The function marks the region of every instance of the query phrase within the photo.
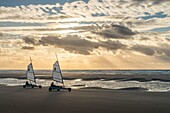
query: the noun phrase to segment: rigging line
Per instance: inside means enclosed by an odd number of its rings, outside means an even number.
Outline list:
[[[30,56],[30,61],[32,64],[32,60]]]

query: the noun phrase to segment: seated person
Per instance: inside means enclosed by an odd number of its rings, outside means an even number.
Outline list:
[[[51,87],[54,87],[55,86],[53,81],[51,84]]]
[[[26,81],[26,85],[29,85],[28,81]]]

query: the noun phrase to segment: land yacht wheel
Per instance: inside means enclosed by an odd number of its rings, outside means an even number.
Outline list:
[[[40,84],[39,86],[40,90],[42,87]]]
[[[71,92],[71,88],[68,88],[68,91]]]
[[[53,88],[49,87],[49,91],[52,91],[52,89]]]
[[[60,89],[57,89],[57,91],[60,91]]]
[[[26,88],[26,85],[23,85],[23,88]]]

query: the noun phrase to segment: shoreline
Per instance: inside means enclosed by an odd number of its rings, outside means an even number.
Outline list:
[[[140,87],[129,87],[116,89],[112,89],[99,87],[76,87],[72,86],[72,88],[71,86],[72,90],[97,90],[108,91],[106,90],[111,91],[120,91],[135,92],[145,92],[148,93],[146,92],[153,93],[170,93],[170,91],[149,91],[149,89]],[[0,87],[8,87],[6,88],[10,87],[13,88],[11,87],[16,88],[16,87],[19,88],[23,88],[23,85],[12,86],[8,86],[3,84],[0,84]],[[43,86],[43,90],[44,89],[46,88],[48,92],[48,87],[50,87],[50,85],[48,86]],[[25,88],[28,89],[33,89],[31,88]],[[39,88],[34,88],[37,89]]]

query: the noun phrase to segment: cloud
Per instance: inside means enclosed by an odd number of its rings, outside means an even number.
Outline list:
[[[62,8],[62,6],[57,4],[56,5],[52,5],[46,4],[47,5],[42,5],[38,4],[40,5],[24,5],[12,7],[8,7],[0,6],[0,13],[1,11],[0,16],[1,14],[0,19],[1,20],[8,20],[8,21],[12,20],[14,21],[19,19],[20,20],[24,20],[25,22],[28,21],[37,20],[41,20],[45,19],[46,21],[49,20],[54,19],[52,20],[58,19],[62,19],[69,18],[71,17],[65,14],[66,13],[61,12]]]
[[[36,46],[40,45],[47,46],[52,46],[64,49],[66,51],[70,51],[68,52],[79,54],[88,55],[93,54],[91,53],[95,51],[94,50],[99,48],[100,47],[107,49],[107,50],[115,52],[116,50],[125,48],[127,46],[117,41],[110,41],[112,40],[104,41],[100,41],[96,42],[84,39],[81,37],[77,35],[67,35],[66,37],[62,37],[52,36],[41,37],[40,39],[36,40],[32,38],[27,38],[29,37],[23,38],[23,39],[25,43],[34,45]]]
[[[155,27],[159,27],[162,26],[167,27],[169,24],[170,8],[168,7],[170,4],[169,0],[162,0],[164,1],[158,0],[124,0],[89,0],[88,2],[80,1],[73,1],[73,0],[68,3],[59,4],[59,3],[53,5],[49,4],[43,5],[42,4],[36,5],[24,5],[12,7],[7,7],[1,6],[0,9],[0,21],[25,22],[33,22],[31,23],[37,22],[42,23],[42,22],[46,23],[51,22],[72,22],[76,23],[84,21],[88,22],[89,21],[99,23],[99,21],[103,23],[120,23],[124,21],[125,21],[125,24],[129,25],[128,27],[132,28],[133,26],[136,29],[140,28],[144,31],[148,26],[151,29]],[[110,34],[111,31],[107,29],[101,34],[111,37],[115,35],[119,37],[121,37],[117,34]],[[144,21],[141,17],[147,18],[149,13],[150,15],[148,21]],[[160,15],[167,15],[163,18],[158,18],[156,17],[160,17]],[[126,22],[126,18],[130,18],[127,23]],[[152,16],[155,18],[150,18],[150,16]],[[159,15],[155,16],[153,16],[157,14]]]
[[[162,40],[156,39],[158,44],[159,45],[149,45],[145,44],[145,45],[136,44],[131,47],[128,49],[126,50],[133,51],[131,52],[135,51],[143,54],[149,56],[153,56],[161,58],[161,57],[165,58],[165,57],[170,59],[170,52],[169,47],[170,49],[170,44],[168,43],[164,43],[164,40]],[[145,40],[148,41],[148,39]]]
[[[153,62],[161,60],[165,62],[170,61],[170,44],[168,27],[170,26],[170,0],[86,0],[86,2],[78,0],[72,0],[68,3],[58,4],[48,4],[44,5],[40,4],[25,5],[9,7],[0,6],[0,32],[1,41],[0,48],[1,56],[6,54],[6,59],[8,60],[11,53],[15,54],[17,58],[23,57],[28,51],[26,50],[35,50],[33,51],[29,51],[31,55],[34,55],[37,61],[44,55],[51,60],[50,55],[46,54],[50,51],[54,51],[56,48],[60,48],[59,54],[63,51],[62,56],[67,57],[69,62],[72,55],[80,61],[85,62],[91,65],[92,61],[91,59],[93,55],[96,63],[94,67],[100,66],[104,68],[102,64],[106,67],[111,62],[108,68],[110,67],[114,68],[118,65],[122,68],[121,62],[127,63],[126,66],[128,68],[133,65],[136,67],[141,64],[145,67],[151,67],[146,63],[150,63],[154,58]],[[106,60],[102,59],[97,60],[96,56],[100,57],[104,56]],[[151,34],[162,30],[165,31],[157,34]],[[96,55],[96,53],[101,53],[100,55]],[[105,57],[106,54],[110,56],[109,57]],[[119,59],[120,63],[115,61]],[[83,58],[78,59],[81,55]],[[68,61],[65,65],[69,65]],[[90,54],[90,57],[85,56]],[[44,61],[44,56],[41,60]],[[82,54],[80,55],[73,55],[75,54]],[[22,43],[18,44],[17,41]],[[24,38],[20,41],[23,36]],[[70,67],[72,68],[72,63]],[[17,61],[16,65],[18,65]]]
[[[0,30],[0,36],[3,36],[3,34]]]
[[[147,55],[151,56],[155,54],[155,52],[151,47],[143,45],[134,45],[131,49],[134,51],[140,52],[146,55]]]
[[[170,43],[167,38],[162,38],[164,37],[159,36],[159,34],[152,33],[150,34],[146,33],[142,34],[138,33],[138,35],[135,35],[135,37],[128,39],[130,38],[125,38],[124,40],[120,39],[110,40],[112,39],[106,38],[108,39],[104,41],[102,40],[96,39],[96,36],[92,36],[85,38],[87,37],[83,37],[76,35],[66,35],[65,37],[55,36],[47,36],[30,38],[28,37],[23,38],[23,41],[27,44],[29,44],[35,47],[38,46],[45,46],[61,48],[68,52],[77,54],[90,55],[95,53],[95,51],[103,53],[100,50],[102,49],[116,53],[117,50],[120,50],[126,52],[130,52],[134,54],[135,54],[135,52],[141,53],[148,56],[170,56],[170,51],[167,49],[170,47]],[[130,32],[127,33],[125,32],[122,33],[127,34]],[[95,38],[95,42],[94,40]]]
[[[115,51],[119,49],[126,49],[127,45],[123,44],[118,41],[113,41],[109,40],[107,41],[100,41],[100,46],[107,49],[107,50],[111,51]]]
[[[24,43],[35,45],[37,45],[36,40],[33,38],[25,37],[22,39],[26,42]]]
[[[38,40],[36,40],[32,38],[28,38],[28,37],[22,39],[28,44],[31,44],[36,46],[37,45],[49,46],[53,46],[57,47],[62,48],[67,51],[74,53],[82,54],[87,55],[89,55],[91,51],[92,52],[94,48],[98,48],[99,46],[99,44],[95,42],[93,42],[83,39],[80,37],[76,35],[68,35],[67,37],[61,38],[60,38],[56,36],[52,36],[42,37]]]
[[[36,48],[29,46],[24,46],[20,49],[30,50],[34,50]]]
[[[42,37],[39,41],[39,44],[42,45],[46,46],[48,45],[52,45],[57,47],[62,48],[67,51],[80,54],[89,55],[90,53],[91,52],[92,52],[94,48],[98,48],[99,46],[99,44],[95,42],[93,42],[83,39],[80,37],[76,35],[68,35],[67,37],[61,38],[60,38],[53,36]]]
[[[165,2],[170,0],[162,0],[164,1],[160,0],[150,0],[150,2]],[[149,0],[133,0],[131,1],[140,2],[147,2]]]
[[[99,35],[100,35],[107,38],[123,39],[126,39],[131,37],[131,36],[136,34],[136,32],[134,32],[130,29],[129,28],[124,26],[111,24],[112,25],[105,27],[101,27],[103,28],[97,31],[91,32]]]
[[[0,7],[1,16],[0,18],[9,20],[10,19],[23,19],[26,21],[30,19],[40,19],[40,20],[44,19],[47,21],[48,19],[52,19],[55,21],[56,18],[60,18],[61,16],[61,19],[70,17],[77,18],[89,18],[86,20],[88,20],[92,17],[106,17],[105,19],[109,19],[107,17],[110,16],[117,18],[119,15],[122,19],[129,16],[131,17],[135,17],[142,16],[145,12],[149,12],[155,13],[160,12],[160,10],[169,14],[168,11],[169,10],[168,5],[168,0],[163,0],[167,2],[167,3],[165,3],[160,0],[150,0],[148,3],[148,0],[129,0],[128,2],[124,0],[125,1],[111,0],[89,0],[88,2],[80,1],[72,1],[69,3],[50,5],[51,4],[41,5],[43,4],[35,5],[24,5],[13,7]],[[159,4],[157,3],[161,3],[164,5],[160,5],[154,6],[154,4]]]

